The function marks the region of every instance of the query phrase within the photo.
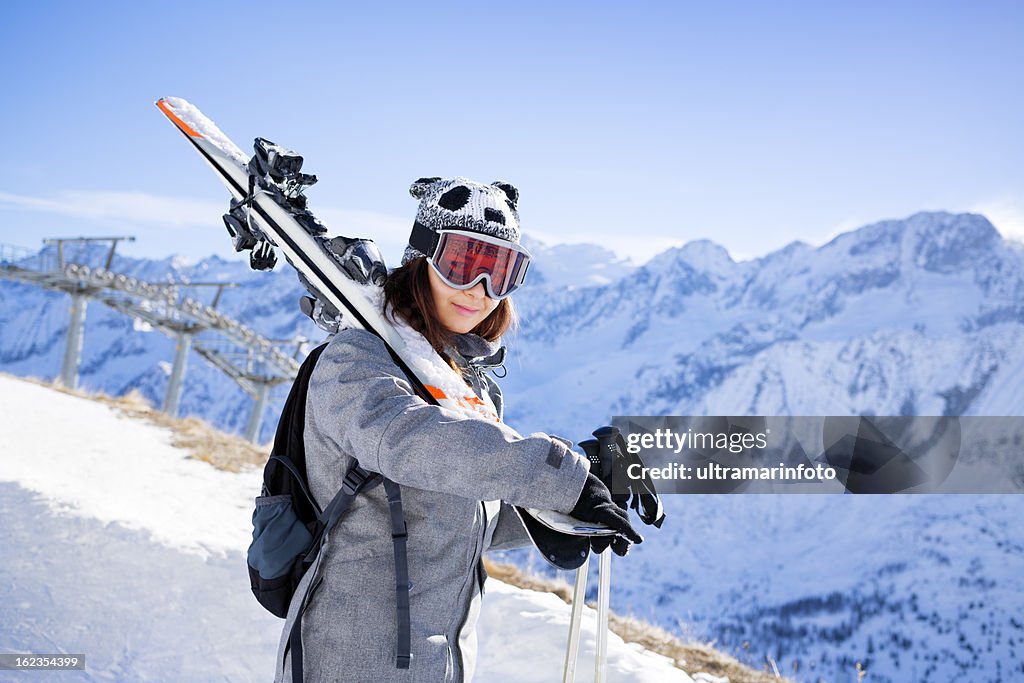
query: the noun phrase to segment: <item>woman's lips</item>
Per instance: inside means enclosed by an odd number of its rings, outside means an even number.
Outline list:
[[[452,304],[460,314],[467,317],[470,317],[478,313],[478,310],[459,305],[460,304]]]

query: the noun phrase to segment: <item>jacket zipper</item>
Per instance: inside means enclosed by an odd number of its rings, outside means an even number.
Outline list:
[[[465,672],[460,643],[460,637],[472,606],[474,585],[479,582],[479,565],[482,561],[483,544],[483,536],[486,532],[488,522],[486,508],[482,500],[479,504],[483,521],[482,532],[476,540],[471,574],[467,585],[468,597],[461,619],[450,641],[453,652],[453,659],[457,658],[459,669],[459,681],[465,681]],[[471,372],[470,381],[471,389],[478,395],[484,394],[483,383],[481,375],[483,371],[472,364],[466,364]],[[483,590],[481,585],[480,594],[482,600]]]

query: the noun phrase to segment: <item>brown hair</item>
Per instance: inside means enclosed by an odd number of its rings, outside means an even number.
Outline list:
[[[390,273],[384,284],[385,314],[393,319],[398,315],[414,329],[425,337],[432,347],[447,360],[444,349],[454,341],[455,334],[443,326],[437,316],[428,274],[429,266],[424,256],[412,260]],[[506,297],[500,301],[494,311],[470,331],[489,341],[497,341],[504,333],[517,324],[517,317],[510,298]]]

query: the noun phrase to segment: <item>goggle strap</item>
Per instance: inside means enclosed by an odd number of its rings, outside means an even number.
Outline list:
[[[441,237],[440,233],[430,229],[418,221],[415,221],[412,230],[409,241],[409,245],[429,258],[433,256]]]

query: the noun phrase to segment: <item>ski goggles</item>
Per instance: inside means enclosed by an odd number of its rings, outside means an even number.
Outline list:
[[[491,299],[500,300],[510,295],[523,284],[531,257],[526,249],[508,241],[482,234],[453,228],[434,231],[416,221],[410,239],[410,246],[425,254],[437,275],[450,287],[461,290],[470,289],[483,280],[488,295]]]

